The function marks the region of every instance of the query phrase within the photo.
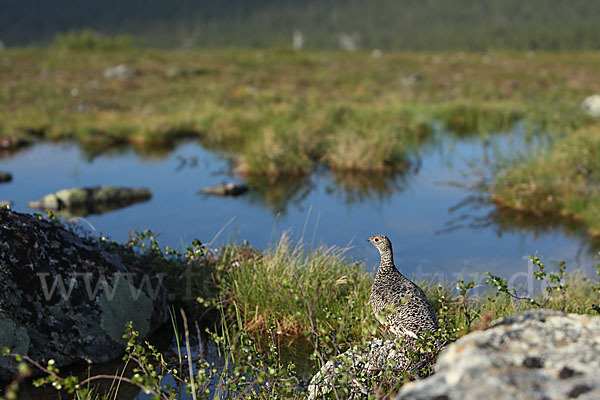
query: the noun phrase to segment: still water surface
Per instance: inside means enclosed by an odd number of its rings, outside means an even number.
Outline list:
[[[471,188],[476,183],[489,182],[492,160],[529,151],[539,145],[526,140],[518,125],[512,133],[491,135],[485,141],[478,138],[460,138],[438,132],[438,140],[421,151],[413,166],[403,174],[382,178],[374,176],[337,176],[324,169],[318,169],[308,177],[283,184],[266,185],[238,198],[221,198],[197,194],[202,187],[238,180],[232,172],[228,161],[223,155],[208,151],[196,142],[182,143],[170,153],[155,157],[140,155],[130,148],[111,151],[92,157],[72,143],[39,143],[0,161],[0,169],[13,173],[13,182],[0,185],[0,200],[12,200],[14,210],[31,212],[26,203],[65,188],[100,185],[147,187],[153,192],[152,200],[100,215],[90,215],[85,218],[96,232],[124,242],[132,229],[150,229],[159,233],[161,243],[181,250],[195,237],[206,243],[213,240],[215,246],[229,240],[247,240],[256,247],[264,248],[276,242],[283,231],[290,230],[292,238],[303,236],[305,243],[351,247],[348,254],[355,259],[364,260],[368,269],[375,269],[379,255],[365,239],[376,233],[388,234],[394,245],[396,263],[408,274],[416,278],[434,274],[439,278],[455,280],[458,272],[468,279],[478,279],[485,270],[504,276],[527,270],[526,256],[537,253],[549,260],[566,260],[571,268],[580,268],[590,273],[597,245],[589,240],[582,229],[542,220],[525,220],[514,215],[499,212],[486,199],[486,192]]]

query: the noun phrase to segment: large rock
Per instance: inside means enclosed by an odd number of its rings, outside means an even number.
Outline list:
[[[151,190],[144,188],[133,188],[102,186],[95,186],[97,187],[64,189],[52,194],[48,194],[39,200],[28,203],[28,207],[32,208],[53,210],[58,211],[62,210],[61,215],[79,215],[98,214],[127,206],[135,203],[149,200],[152,195]]]
[[[596,94],[597,95],[592,95],[588,97],[582,102],[581,107],[586,113],[591,116],[596,118],[600,118],[600,95]]]
[[[562,313],[545,310],[524,312],[495,322],[487,330],[470,333],[451,345],[440,354],[434,375],[424,380],[406,384],[395,399],[442,399],[447,400],[492,399],[600,399],[600,317],[594,317]]]
[[[25,354],[42,363],[54,358],[58,367],[86,360],[93,362],[105,362],[120,355],[127,344],[122,337],[126,322],[133,321],[133,328],[145,337],[167,320],[168,313],[166,292],[158,276],[148,275],[152,268],[132,253],[120,246],[97,242],[83,238],[65,229],[61,224],[44,221],[29,215],[0,209],[0,348],[7,347],[14,353]],[[15,363],[12,358],[0,356],[0,377],[5,378],[15,369]]]

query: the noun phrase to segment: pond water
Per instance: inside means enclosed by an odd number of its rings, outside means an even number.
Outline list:
[[[489,181],[494,160],[534,150],[540,146],[539,141],[528,139],[519,124],[512,132],[489,135],[484,141],[480,137],[464,138],[438,131],[436,140],[421,150],[412,168],[394,176],[338,176],[321,167],[305,179],[296,179],[287,183],[262,186],[236,198],[214,197],[197,193],[202,187],[238,180],[231,170],[229,161],[221,154],[206,150],[197,142],[180,143],[172,152],[141,155],[131,148],[117,149],[92,156],[73,143],[40,143],[1,160],[0,169],[14,174],[12,182],[0,185],[0,200],[12,200],[14,210],[31,212],[26,203],[65,188],[100,185],[109,185],[151,188],[152,200],[99,215],[90,215],[78,221],[84,225],[89,225],[96,235],[105,235],[122,242],[133,229],[150,229],[159,234],[160,243],[181,250],[195,238],[215,246],[229,240],[246,240],[261,249],[276,243],[283,231],[290,231],[292,238],[301,238],[309,245],[350,247],[348,253],[353,259],[364,260],[368,269],[373,270],[378,263],[378,253],[365,239],[376,233],[384,233],[392,239],[397,263],[406,274],[418,279],[435,274],[436,278],[454,280],[461,274],[464,278],[478,280],[486,270],[505,277],[528,270],[526,256],[536,253],[551,261],[566,260],[570,269],[579,268],[589,275],[598,245],[588,239],[583,229],[558,222],[526,219],[512,213],[499,212],[487,199],[485,191],[473,189],[473,185]]]

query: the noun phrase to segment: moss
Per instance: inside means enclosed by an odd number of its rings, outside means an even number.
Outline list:
[[[153,303],[145,293],[131,285],[123,276],[116,275],[115,281],[112,282],[114,293],[103,292],[98,301],[101,314],[101,327],[114,341],[122,344],[126,344],[127,340],[123,338],[123,328],[127,322],[132,321],[134,329],[139,332],[145,337],[150,331],[150,322],[153,311]]]
[[[0,348],[8,347],[12,353],[18,354],[27,355],[29,350],[30,340],[26,329],[17,325],[16,323],[0,314]],[[3,369],[12,370],[17,367],[17,362],[11,357],[7,357],[0,355],[0,370]]]

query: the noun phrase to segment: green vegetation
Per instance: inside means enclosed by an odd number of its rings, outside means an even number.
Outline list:
[[[501,207],[506,207],[540,216],[553,216],[558,215],[583,221],[593,236],[600,236],[600,130],[598,124],[568,133],[566,137],[553,143],[550,147],[511,167],[496,177],[493,200]]]
[[[80,31],[72,31],[61,34],[57,34],[53,45],[58,49],[79,51],[86,50],[92,51],[101,50],[129,50],[133,48],[133,37],[122,35],[107,37],[95,32],[88,28]]]
[[[164,355],[152,344],[140,340],[129,325],[124,336],[130,340],[123,363],[134,367],[112,376],[62,377],[51,359],[46,365],[33,364],[33,368],[41,369],[48,375],[37,380],[37,384],[49,384],[78,398],[112,398],[121,385],[132,384],[160,399],[176,398],[182,391],[194,391],[196,398],[209,398],[211,394],[221,398],[296,398],[305,396],[310,377],[328,360],[352,347],[365,348],[373,337],[389,337],[389,333],[373,318],[368,302],[373,276],[363,270],[363,266],[346,258],[341,249],[331,248],[310,249],[300,243],[294,245],[284,235],[275,248],[261,252],[245,244],[212,249],[203,246],[197,241],[183,254],[167,249],[162,251],[151,232],[133,236],[128,246],[139,257],[149,257],[155,265],[163,265],[170,277],[167,281],[178,299],[175,304],[183,307],[180,313],[173,313],[173,326],[180,355],[174,359]],[[552,270],[537,257],[531,257],[535,277],[544,287],[536,295],[524,294],[509,286],[506,279],[488,274],[487,284],[494,288],[484,291],[474,282],[445,283],[423,282],[422,286],[437,311],[441,328],[436,334],[413,343],[397,340],[397,347],[410,356],[410,364],[400,373],[392,368],[381,372],[377,392],[382,395],[398,389],[406,380],[431,373],[431,364],[419,361],[435,359],[439,346],[473,330],[484,327],[492,320],[529,309],[541,307],[569,312],[593,315],[599,315],[600,285],[597,280],[582,278],[576,271],[568,273],[564,262]],[[192,327],[211,310],[216,311],[208,321],[208,334],[220,350],[219,366],[200,357],[186,358],[182,354],[195,354],[199,341],[190,342],[200,334]],[[181,275],[190,267],[195,271],[194,292],[203,294],[195,302],[185,301],[182,295]],[[363,380],[368,387],[375,387],[374,378],[342,375],[339,384],[341,398],[349,378]],[[106,394],[93,389],[98,378],[114,382]],[[31,372],[23,363],[22,373],[10,387],[14,394],[18,389],[18,383]],[[167,375],[172,376],[176,385],[165,386],[161,379]],[[17,360],[31,363],[30,359],[16,355]],[[196,372],[190,374],[192,362]]]
[[[71,139],[96,149],[125,144],[144,148],[168,147],[182,138],[199,138],[206,147],[226,151],[240,174],[249,178],[276,180],[308,173],[319,163],[325,164],[338,174],[400,171],[405,169],[420,146],[430,141],[433,121],[442,121],[448,128],[461,134],[484,133],[508,129],[516,120],[525,119],[533,126],[554,132],[581,127],[588,122],[576,107],[592,88],[599,85],[596,71],[600,66],[600,55],[589,53],[557,54],[523,54],[491,53],[389,54],[377,59],[366,53],[291,52],[282,50],[177,52],[132,50],[110,51],[30,50],[5,50],[0,56],[0,72],[3,83],[0,92],[0,133],[4,147],[16,147],[40,139]],[[124,63],[133,69],[130,76],[120,79],[104,78],[103,70]]]

